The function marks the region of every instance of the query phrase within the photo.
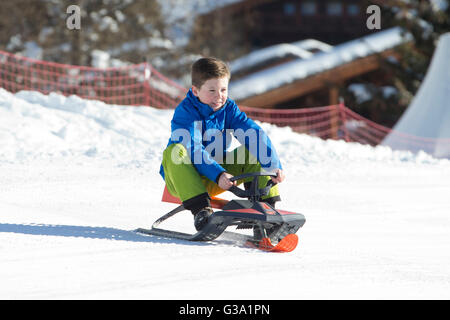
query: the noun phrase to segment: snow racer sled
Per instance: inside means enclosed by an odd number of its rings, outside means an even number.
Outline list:
[[[215,212],[209,217],[206,225],[198,232],[190,234],[159,228],[159,224],[178,213],[185,210],[180,200],[169,193],[166,186],[164,191],[162,201],[180,204],[179,206],[161,217],[154,222],[151,229],[138,228],[136,232],[152,235],[194,241],[211,241],[218,237],[230,226],[236,226],[236,229],[254,229],[254,237],[232,232],[226,234],[244,236],[247,244],[256,248],[267,251],[286,252],[294,250],[298,242],[297,231],[306,222],[303,214],[276,209],[268,203],[257,201],[263,196],[268,194],[270,189],[274,184],[270,179],[265,188],[258,189],[258,182],[259,176],[276,176],[276,174],[256,172],[248,173],[233,177],[231,182],[250,177],[254,177],[247,191],[233,185],[229,190],[238,197],[247,199],[226,200],[213,197],[211,201],[211,207],[221,210]]]

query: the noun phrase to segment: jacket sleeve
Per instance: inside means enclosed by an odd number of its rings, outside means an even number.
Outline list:
[[[234,131],[235,138],[242,144],[256,157],[262,168],[263,168],[267,171],[271,171],[278,168],[282,170],[282,166],[274,146],[269,138],[262,128],[251,119],[247,117],[247,115],[239,109],[237,105],[234,103],[231,110],[227,116],[231,127]]]
[[[199,173],[199,174],[204,176],[213,181],[217,182],[218,176],[226,170],[216,161],[213,158],[203,145],[202,123],[201,119],[197,121],[192,117],[184,113],[178,117],[175,113],[172,123],[172,128],[171,143],[180,143],[184,145],[189,153],[191,162]]]

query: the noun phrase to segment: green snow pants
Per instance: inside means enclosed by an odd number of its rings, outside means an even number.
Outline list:
[[[166,186],[171,195],[178,197],[183,202],[205,193],[212,197],[224,192],[225,190],[221,189],[216,182],[212,181],[204,176],[201,176],[192,163],[185,147],[178,143],[169,145],[163,153],[163,158],[162,163],[164,170]],[[261,171],[261,166],[254,156],[242,145],[228,153],[221,165],[229,174],[236,176],[245,173]],[[261,199],[267,199],[276,197],[279,198],[278,186],[276,185],[270,189],[270,193]],[[264,176],[259,178],[259,188],[265,187],[270,177]],[[247,182],[252,182],[252,177],[236,181],[238,185]],[[224,163],[228,160],[229,163]]]

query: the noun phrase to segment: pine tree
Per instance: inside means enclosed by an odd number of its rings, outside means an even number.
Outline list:
[[[0,4],[0,49],[12,52],[20,51],[24,49],[24,45],[28,40],[37,38],[39,34],[38,30],[42,30],[44,27],[47,19],[46,8],[42,5],[42,1],[17,0],[13,1],[2,1]]]
[[[396,25],[401,27],[413,37],[413,41],[402,45],[397,49],[402,59],[395,61],[387,61],[387,67],[394,70],[396,86],[400,93],[400,103],[407,106],[416,93],[425,76],[430,63],[438,41],[441,34],[450,31],[450,6],[446,0],[436,1],[412,0],[407,2],[401,1],[392,2],[389,7],[384,7],[384,13],[388,18],[387,23],[392,26]],[[437,5],[439,2],[442,6]]]
[[[425,76],[429,66],[440,35],[450,30],[450,5],[447,0],[392,0],[380,1],[369,1],[368,4],[375,4],[380,6],[382,10],[382,28],[386,29],[396,26],[401,26],[406,34],[412,35],[412,40],[396,48],[399,59],[382,60],[382,68],[381,73],[385,74],[383,83],[375,83],[363,78],[358,80],[364,83],[364,89],[370,93],[371,98],[363,101],[358,101],[358,97],[345,87],[340,90],[347,104],[352,106],[354,110],[374,121],[387,126],[393,126],[409,105],[420,86]],[[398,93],[385,96],[386,88],[395,88]]]

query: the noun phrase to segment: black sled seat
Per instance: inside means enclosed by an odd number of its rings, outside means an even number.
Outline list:
[[[150,229],[137,229],[138,232],[166,237],[176,238],[193,241],[210,241],[215,239],[223,233],[227,227],[234,226],[238,229],[244,229],[259,228],[263,237],[268,237],[275,243],[287,235],[296,233],[299,228],[305,223],[305,218],[303,214],[282,210],[276,209],[267,203],[259,201],[262,196],[267,195],[270,189],[274,185],[270,179],[265,188],[258,189],[258,180],[259,176],[275,176],[274,174],[257,172],[255,173],[249,173],[233,177],[231,181],[235,181],[247,178],[252,177],[253,179],[248,190],[243,190],[235,186],[232,187],[228,190],[237,196],[244,199],[226,200],[215,197],[212,198],[211,203],[212,207],[219,210],[214,212],[203,229],[194,234],[190,234],[158,228],[159,224],[181,211],[185,210],[180,199],[171,195],[165,186],[163,194],[162,201],[179,204],[179,206],[155,221]],[[259,239],[252,239],[256,241]]]

